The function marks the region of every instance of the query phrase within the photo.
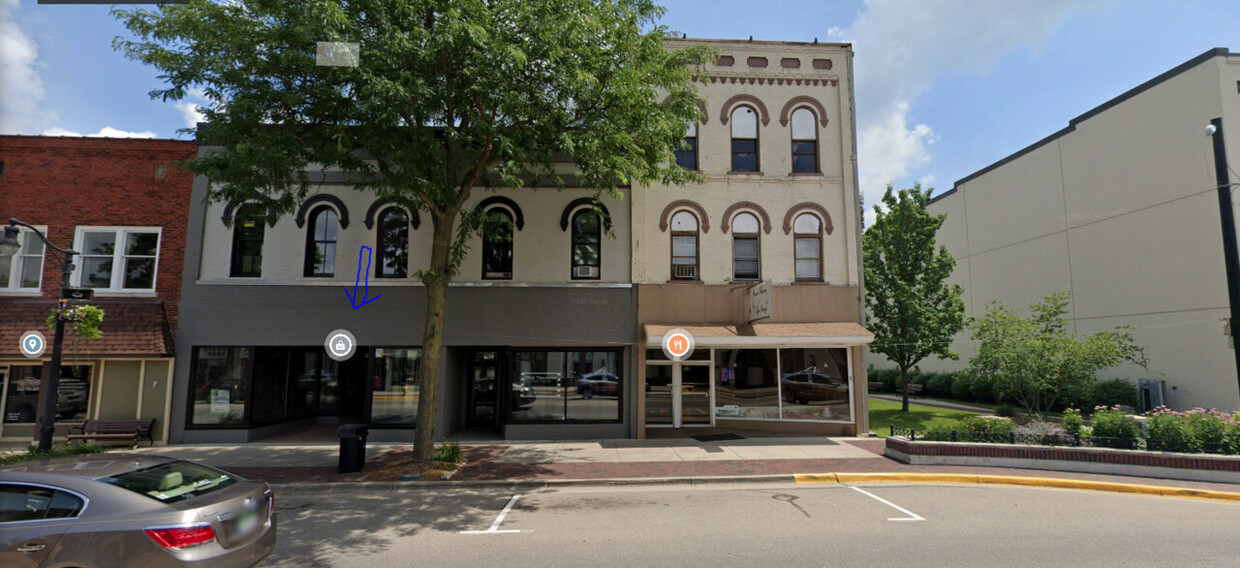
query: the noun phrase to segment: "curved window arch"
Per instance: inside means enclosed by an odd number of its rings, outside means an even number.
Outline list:
[[[574,213],[572,219],[571,259],[573,279],[599,279],[601,272],[601,237],[602,225],[599,214],[595,210],[588,208],[583,208]]]
[[[748,212],[742,212],[734,217],[731,222],[733,238],[733,279],[738,280],[760,280],[760,247],[759,234],[760,226],[757,217]]]
[[[305,266],[304,277],[333,277],[334,273],[338,235],[340,225],[338,212],[330,206],[322,205],[310,211],[305,254]]]
[[[375,264],[375,278],[404,278],[408,276],[409,252],[409,233],[410,221],[408,213],[400,207],[388,207],[379,214],[376,233]]]
[[[822,220],[810,213],[803,213],[796,217],[793,224],[795,255],[795,277],[797,281],[822,281]]]
[[[233,221],[233,236],[230,277],[261,277],[263,243],[265,238],[265,224],[267,217],[267,206],[257,202],[248,202],[240,206]]]
[[[513,220],[512,213],[504,207],[494,207],[487,211],[483,233],[483,279],[506,280],[511,280],[513,271]]]
[[[758,114],[753,108],[747,105],[739,105],[733,109],[731,115],[732,157],[732,171],[739,172],[758,172],[760,166],[758,154]]]
[[[671,223],[671,249],[672,279],[698,280],[699,251],[698,218],[688,211],[679,211],[672,216]]]
[[[797,173],[819,173],[818,152],[818,131],[814,111],[806,107],[796,108],[791,115],[792,151],[792,172]]]

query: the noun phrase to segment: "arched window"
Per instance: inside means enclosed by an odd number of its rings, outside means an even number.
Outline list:
[[[263,204],[251,202],[242,205],[238,210],[233,222],[233,237],[230,276],[235,277],[261,277],[262,259],[262,249],[265,236],[265,226],[267,209]]]
[[[409,243],[409,216],[404,210],[398,207],[389,207],[380,214],[378,221],[375,266],[375,277],[380,278],[407,278]]]
[[[816,117],[811,109],[802,107],[794,111],[791,118],[792,130],[792,172],[797,173],[806,172],[810,173],[819,172]]]
[[[512,215],[505,209],[501,207],[495,207],[486,213],[486,222],[483,233],[483,279],[511,280],[513,269],[513,222]]]
[[[681,279],[694,280],[698,279],[698,220],[693,214],[687,211],[680,211],[673,215],[671,225],[672,253],[672,279]]]
[[[759,172],[758,145],[758,114],[752,107],[742,105],[735,108],[731,113],[732,155],[732,171],[741,172]]]
[[[337,212],[331,207],[324,205],[311,211],[306,244],[304,276],[309,277],[330,277],[334,276],[339,225]]]
[[[732,221],[733,241],[733,258],[734,280],[756,280],[760,277],[759,221],[752,213],[739,213]]]
[[[795,275],[797,281],[822,281],[822,224],[820,219],[814,215],[807,213],[797,216],[794,222],[795,254]]]
[[[675,151],[676,161],[677,165],[687,170],[698,170],[698,139],[697,126],[696,122],[691,122],[688,126],[683,145]]]
[[[593,209],[583,208],[574,214],[572,220],[572,279],[599,279],[601,271],[601,227],[600,216]]]

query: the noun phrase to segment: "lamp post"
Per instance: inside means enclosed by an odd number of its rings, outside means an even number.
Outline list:
[[[68,302],[66,295],[70,289],[70,276],[74,268],[71,258],[79,252],[54,246],[45,235],[34,227],[11,217],[8,225],[4,230],[4,236],[0,241],[0,256],[12,257],[21,248],[18,238],[19,226],[27,228],[41,239],[46,246],[60,253],[63,257],[62,268],[61,296],[58,301],[53,347],[49,369],[44,374],[37,401],[36,429],[38,437],[37,452],[44,453],[50,451],[54,432],[64,331],[65,313]]]

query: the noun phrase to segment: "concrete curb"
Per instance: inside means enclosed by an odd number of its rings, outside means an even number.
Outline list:
[[[913,473],[825,473],[821,474],[801,474],[793,476],[797,483],[879,483],[890,482],[925,483],[991,484],[1101,491],[1236,502],[1240,502],[1240,493],[1174,487],[1053,478],[993,475]]]
[[[389,492],[449,489],[508,488],[525,490],[564,487],[583,487],[679,485],[704,485],[738,483],[794,482],[793,476],[788,474],[770,475],[679,477],[526,480],[479,480],[457,481],[363,482],[271,483],[271,487],[282,495],[295,495],[328,493]]]

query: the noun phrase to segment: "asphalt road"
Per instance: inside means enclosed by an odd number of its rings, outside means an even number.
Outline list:
[[[277,496],[280,523],[278,548],[261,566],[297,568],[419,566],[807,566],[994,567],[1015,566],[1240,566],[1240,503],[1045,488],[965,485],[800,485],[788,483],[753,485],[578,487],[530,491],[448,489]]]

